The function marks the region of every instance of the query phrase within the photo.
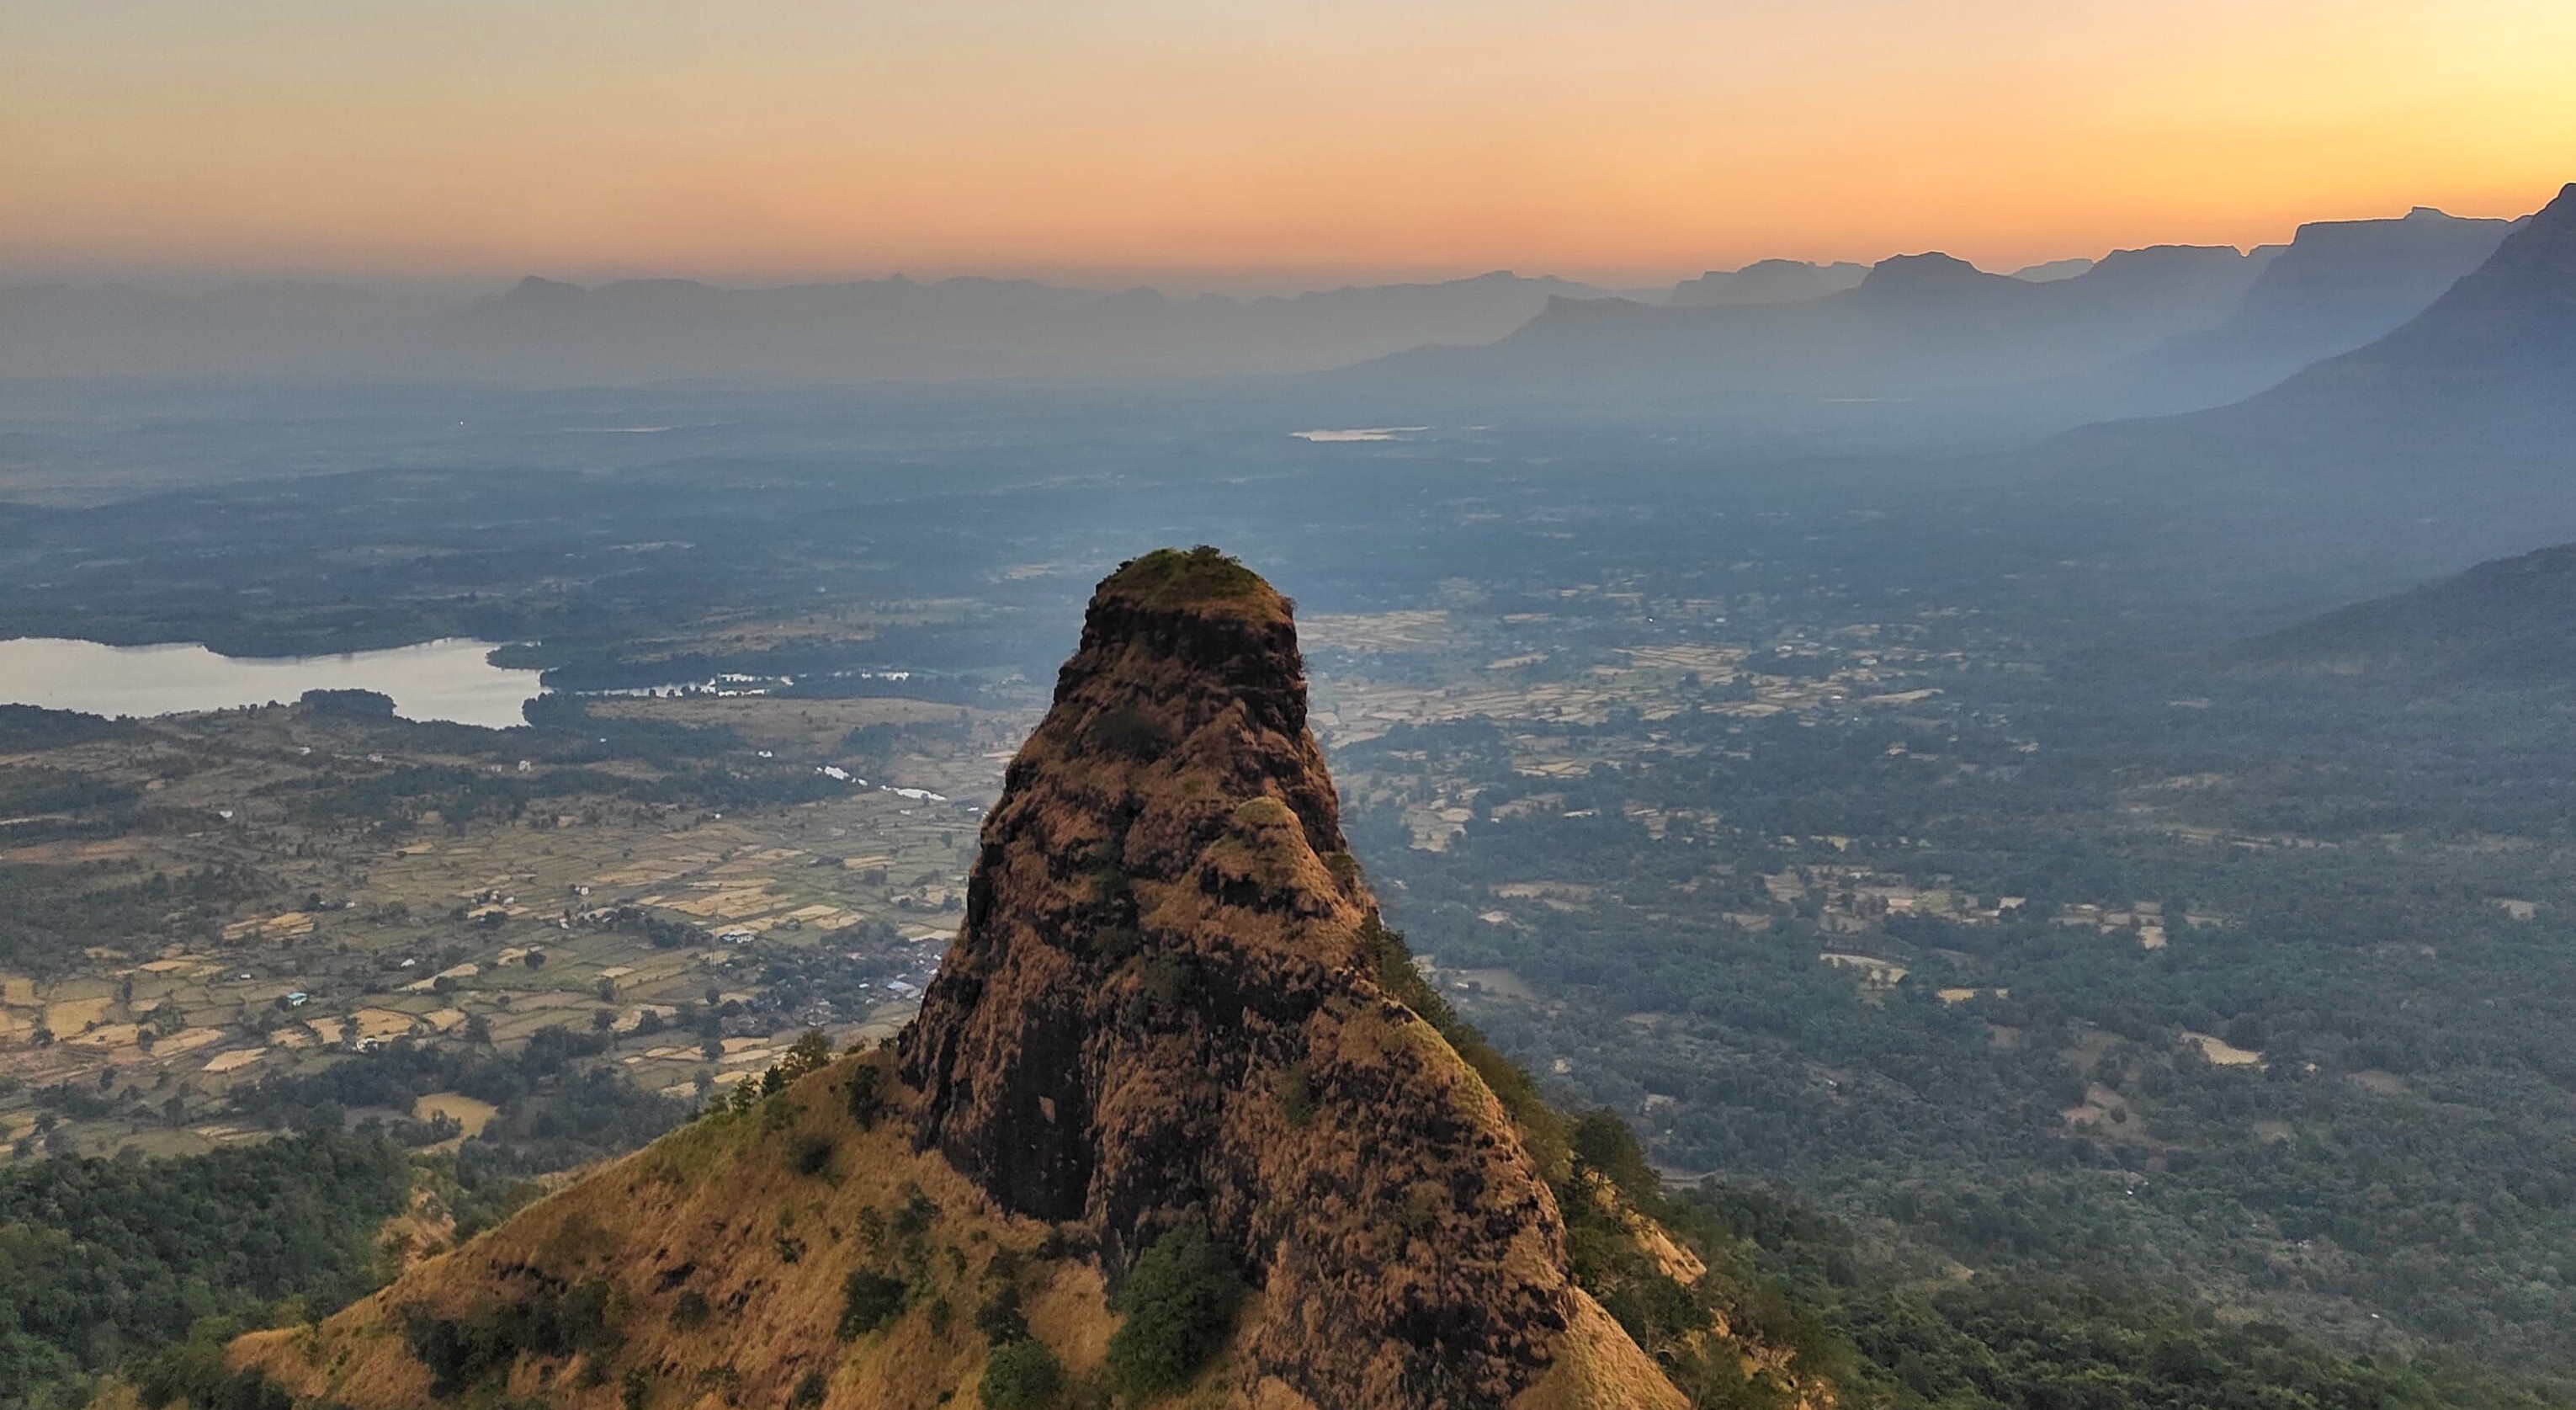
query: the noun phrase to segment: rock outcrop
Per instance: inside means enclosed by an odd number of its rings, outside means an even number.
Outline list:
[[[1242,1344],[1259,1372],[1321,1407],[1504,1405],[1543,1376],[1579,1310],[1556,1203],[1496,1097],[1436,1031],[1379,982],[1392,950],[1339,826],[1335,791],[1307,724],[1304,680],[1289,603],[1241,565],[1202,550],[1158,553],[1127,564],[1100,585],[1047,717],[1012,764],[970,881],[965,927],[900,1049],[903,1075],[924,1092],[917,1135],[1012,1212],[1089,1225],[1113,1268],[1177,1222],[1204,1220],[1262,1287]]]

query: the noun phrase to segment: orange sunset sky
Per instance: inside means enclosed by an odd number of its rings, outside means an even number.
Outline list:
[[[2576,0],[1950,0],[842,0],[0,0],[0,277],[191,270],[440,276],[683,274],[730,280],[967,272],[1300,283],[1494,269],[1653,280],[1770,255],[1862,259],[1941,247],[1993,268],[2162,240],[2247,244],[2284,239],[2300,219],[2396,214],[2419,202],[2471,214],[2527,213],[2576,174]]]

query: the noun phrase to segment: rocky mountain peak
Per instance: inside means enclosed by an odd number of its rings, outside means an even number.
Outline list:
[[[1114,1266],[1169,1229],[1202,1223],[1263,1289],[1243,1343],[1263,1374],[1317,1405],[1502,1405],[1543,1377],[1587,1301],[1572,1286],[1559,1210],[1496,1097],[1435,1030],[1380,983],[1381,963],[1401,963],[1341,835],[1333,786],[1305,719],[1305,687],[1289,604],[1241,564],[1205,550],[1156,553],[1124,565],[1100,585],[1047,717],[1013,763],[982,837],[962,933],[900,1048],[903,1076],[924,1093],[916,1135],[1011,1212],[1085,1225]]]
[[[1877,263],[1862,282],[1861,289],[1876,296],[1915,296],[1944,294],[2013,283],[2004,276],[1991,275],[1977,269],[1973,264],[1942,252],[1934,251],[1917,254],[1893,256]]]
[[[245,1336],[227,1353],[245,1377],[297,1402],[408,1410],[535,1398],[566,1407],[807,1404],[822,1410],[929,1410],[953,1404],[1265,1410],[1673,1410],[1751,1395],[1798,1410],[1833,1410],[1836,1389],[1795,1351],[1736,1325],[1760,1296],[1658,1221],[1673,1210],[1632,1134],[1606,1113],[1569,1120],[1447,1006],[1387,929],[1342,836],[1333,784],[1311,732],[1291,604],[1240,563],[1203,549],[1144,555],[1100,583],[1047,715],[1014,761],[983,830],[961,931],[895,1051],[867,1042],[836,1056],[819,1030],[688,1126],[570,1185],[315,1327]]]

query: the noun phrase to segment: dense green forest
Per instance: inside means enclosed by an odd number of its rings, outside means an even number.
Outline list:
[[[1509,970],[1537,1001],[1475,995],[1476,1019],[1562,1093],[1627,1112],[1669,1168],[1792,1184],[1861,1217],[1881,1241],[1919,1241],[1968,1266],[2060,1278],[2109,1263],[2179,1294],[2296,1318],[2361,1348],[2451,1345],[2576,1375],[2562,1331],[2576,1315],[2576,1136],[2565,1093],[2576,1089],[2576,952],[2565,940],[2576,900],[2551,862],[2567,843],[2565,769],[2536,756],[2570,741],[2561,715],[2518,716],[2510,695],[2418,705],[2336,685],[2304,697],[2205,675],[2187,736],[2158,717],[2180,712],[2057,687],[1955,681],[1952,718],[1805,723],[1700,713],[1554,730],[1562,748],[1612,754],[1655,730],[1658,749],[1545,786],[1547,807],[1473,818],[1442,852],[1407,847],[1401,800],[1430,788],[1506,801],[1542,788],[1515,767],[1545,726],[1509,734],[1481,722],[1397,731],[1349,751],[1348,773],[1415,782],[1353,819],[1364,853],[1384,859],[1393,912],[1446,968]],[[1870,888],[2019,902],[2003,914],[1870,912]],[[1583,905],[1513,907],[1507,925],[1490,920],[1501,883],[1578,888]],[[1897,964],[1902,981],[1875,987],[1817,959],[1832,950]],[[2157,948],[2074,910],[2159,914]],[[2462,719],[2517,720],[2463,747]],[[2379,763],[2348,766],[2361,739]]]
[[[0,1407],[16,1410],[75,1405],[85,1399],[87,1379],[180,1340],[199,1319],[254,1313],[291,1298],[314,1311],[330,1309],[374,1287],[378,1273],[377,1226],[403,1206],[414,1176],[402,1149],[379,1136],[316,1132],[177,1160],[135,1163],[58,1157],[0,1168]]]
[[[1670,1216],[1718,1246],[1735,1277],[1781,1288],[1779,1308],[1863,1401],[1909,1410],[2144,1410],[2523,1410],[2569,1403],[2517,1380],[2459,1364],[2340,1354],[2275,1323],[2220,1319],[2206,1307],[2157,1294],[2122,1276],[1982,1276],[1930,1291],[1891,1285],[1882,1267],[1865,1276],[1856,1255],[1861,1242],[1846,1225],[1759,1192],[1712,1183],[1679,1194]]]
[[[0,1410],[39,1410],[81,1402],[90,1378],[183,1342],[194,1325],[237,1329],[284,1312],[326,1312],[375,1287],[383,1272],[375,1244],[378,1227],[425,1183],[467,1237],[520,1207],[538,1191],[534,1178],[636,1149],[689,1115],[686,1105],[636,1089],[613,1071],[583,1064],[607,1047],[601,1035],[551,1027],[509,1054],[396,1045],[301,1076],[271,1079],[235,1090],[227,1106],[234,1115],[288,1131],[276,1139],[173,1160],[139,1161],[52,1157],[0,1168],[0,1388]],[[450,1155],[427,1157],[409,1151],[454,1135],[454,1126],[405,1120],[347,1125],[353,1112],[410,1110],[420,1094],[458,1090],[499,1108],[485,1128]]]
[[[1792,1369],[1827,1376],[1854,1406],[1907,1410],[2529,1410],[2576,1404],[2576,1399],[2520,1375],[2500,1375],[2457,1358],[2414,1359],[2392,1351],[2355,1356],[2271,1321],[2225,1314],[2184,1287],[2107,1268],[1926,1275],[1902,1250],[1862,1237],[1848,1221],[1767,1189],[1708,1178],[1676,1186],[1654,1167],[1626,1118],[1606,1110],[1569,1118],[1544,1104],[1531,1080],[1417,975],[1401,937],[1380,930],[1383,974],[1395,993],[1430,1019],[1491,1082],[1543,1163],[1560,1150],[1569,1158],[1556,1200],[1566,1216],[1576,1275],[1702,1410],[1774,1410],[1792,1403],[1789,1389],[1689,1340],[1712,1316],[1792,1354]],[[1590,1177],[1609,1182],[1625,1204],[1660,1221],[1706,1261],[1709,1272],[1686,1286],[1637,1253],[1618,1218],[1578,1188]]]
[[[353,1111],[411,1111],[421,1096],[451,1090],[493,1105],[497,1115],[456,1154],[457,1176],[466,1193],[488,1200],[511,1198],[510,1186],[536,1175],[571,1169],[633,1150],[688,1118],[689,1105],[637,1089],[611,1068],[584,1064],[610,1046],[602,1034],[548,1026],[512,1052],[428,1047],[400,1041],[375,1053],[351,1057],[313,1073],[269,1078],[235,1089],[228,1101],[230,1111],[264,1125],[302,1131],[338,1129]],[[397,1129],[425,1143],[445,1134],[408,1120]]]

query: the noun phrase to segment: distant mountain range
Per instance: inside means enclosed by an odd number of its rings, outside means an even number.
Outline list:
[[[1869,273],[1867,265],[1845,262],[1823,265],[1784,259],[1768,259],[1731,271],[1710,271],[1696,278],[1677,283],[1664,301],[1668,306],[1684,308],[1759,305],[1799,302],[1857,287]]]
[[[2300,379],[2327,382],[2373,371],[2382,375],[2429,369],[2530,385],[2534,391],[2567,390],[2566,375],[2576,370],[2576,184],[2569,184],[2551,204],[2500,240],[2491,255],[2451,286],[2433,304],[2373,344],[2311,370]],[[2576,411],[2566,398],[2550,399],[2559,413]]]
[[[927,284],[901,279],[732,291],[684,281],[629,281],[588,289],[534,279],[466,311],[450,330],[455,350],[474,365],[504,376],[542,377],[549,368],[581,367],[606,380],[707,376],[826,380],[1177,376],[1274,373],[1332,366],[1421,343],[1431,330],[1470,340],[1500,337],[1555,299],[1582,301],[1608,296],[1584,284],[1499,273],[1440,283],[1370,286],[1245,300],[1209,295],[1178,299],[1147,288],[1104,294],[1020,281],[956,279]]]
[[[1015,279],[880,280],[731,290],[689,280],[630,280],[589,287],[536,278],[470,303],[320,284],[257,283],[192,295],[129,287],[0,286],[0,379],[100,376],[428,377],[564,386],[706,379],[810,382],[1119,379],[1327,374],[1277,395],[1595,405],[1608,409],[1756,396],[1836,403],[1938,401],[1952,411],[2029,429],[2226,403],[2396,328],[2494,250],[2510,224],[2419,210],[2399,220],[2311,223],[2287,248],[2153,247],[1990,274],[1938,252],[1899,257],[1871,266],[1768,260],[1683,281],[1658,297],[1502,272],[1443,282],[1363,286],[1259,299],[1080,290]]]
[[[2077,257],[2061,259],[2027,266],[2013,272],[2012,277],[2029,282],[2048,282],[2077,277],[2090,271],[2097,263],[2094,259]]]
[[[183,296],[125,287],[0,287],[0,378],[188,374],[436,376],[554,384],[712,378],[803,382],[1253,375],[1334,367],[1433,341],[1490,342],[1524,323],[1554,299],[1606,298],[1609,292],[1566,280],[1497,273],[1437,283],[1364,286],[1268,298],[1172,297],[1148,288],[1109,293],[1003,279],[879,280],[732,290],[687,280],[630,280],[589,288],[537,278],[463,307],[336,286],[269,283]]]
[[[2517,222],[2453,217],[2427,207],[2398,219],[2312,223],[2301,227],[2293,241],[2268,263],[2228,319],[2212,328],[2184,333],[2109,370],[2114,396],[2130,411],[2180,410],[2224,404],[2270,387],[2310,364],[2360,347],[2398,328],[2492,255]]]
[[[2361,444],[2381,460],[2394,448],[2485,456],[2529,450],[2561,462],[2576,450],[2576,331],[2576,185],[2570,185],[2541,212],[2512,226],[2490,253],[2431,302],[2373,343],[2324,359],[2245,401],[2168,422],[2132,422],[2158,438],[2179,430],[2225,437],[2264,447],[2322,446],[2332,456]],[[2117,435],[2122,427],[2103,427],[2094,434]]]
[[[1551,299],[1538,318],[1490,347],[1423,349],[1396,355],[1360,372],[1370,382],[1451,394],[1464,389],[1604,402],[1677,402],[1742,392],[1835,398],[1902,398],[2047,381],[2106,365],[2176,334],[2217,324],[2235,309],[2270,258],[2225,247],[2162,246],[2114,253],[2076,277],[2039,282],[1992,274],[1937,251],[1883,260],[1850,289],[1793,302],[1650,306],[1620,299]]]
[[[2288,532],[2406,555],[2406,564],[2459,564],[2576,536],[2576,185],[2569,186],[2541,212],[2514,226],[2488,258],[2401,325],[2366,346],[2324,360],[2241,402],[2183,415],[2112,422],[2068,432],[2029,453],[2029,459],[2070,482],[2096,485],[2107,499],[2145,496],[2217,517],[2265,516]],[[2437,595],[2388,619],[2404,621],[2461,598]],[[2543,574],[2497,580],[2540,583]]]
[[[353,357],[374,362],[447,311],[439,301],[318,283],[266,282],[241,284],[200,293],[180,293],[131,285],[0,285],[0,378],[193,375],[331,371]]]
[[[2458,218],[2422,207],[2399,219],[2308,223],[2289,245],[2254,249],[2169,246],[2116,252],[2100,261],[2057,261],[2001,277],[1939,253],[1891,258],[1855,278],[1854,268],[1773,261],[1683,282],[1662,307],[1625,300],[1551,301],[1531,323],[1489,347],[1409,350],[1367,370],[1369,384],[1438,397],[1477,388],[1577,402],[1682,404],[1744,394],[1825,399],[1928,401],[2044,427],[2225,405],[2273,386],[2312,363],[2358,348],[2404,324],[2495,251],[2516,221]]]

